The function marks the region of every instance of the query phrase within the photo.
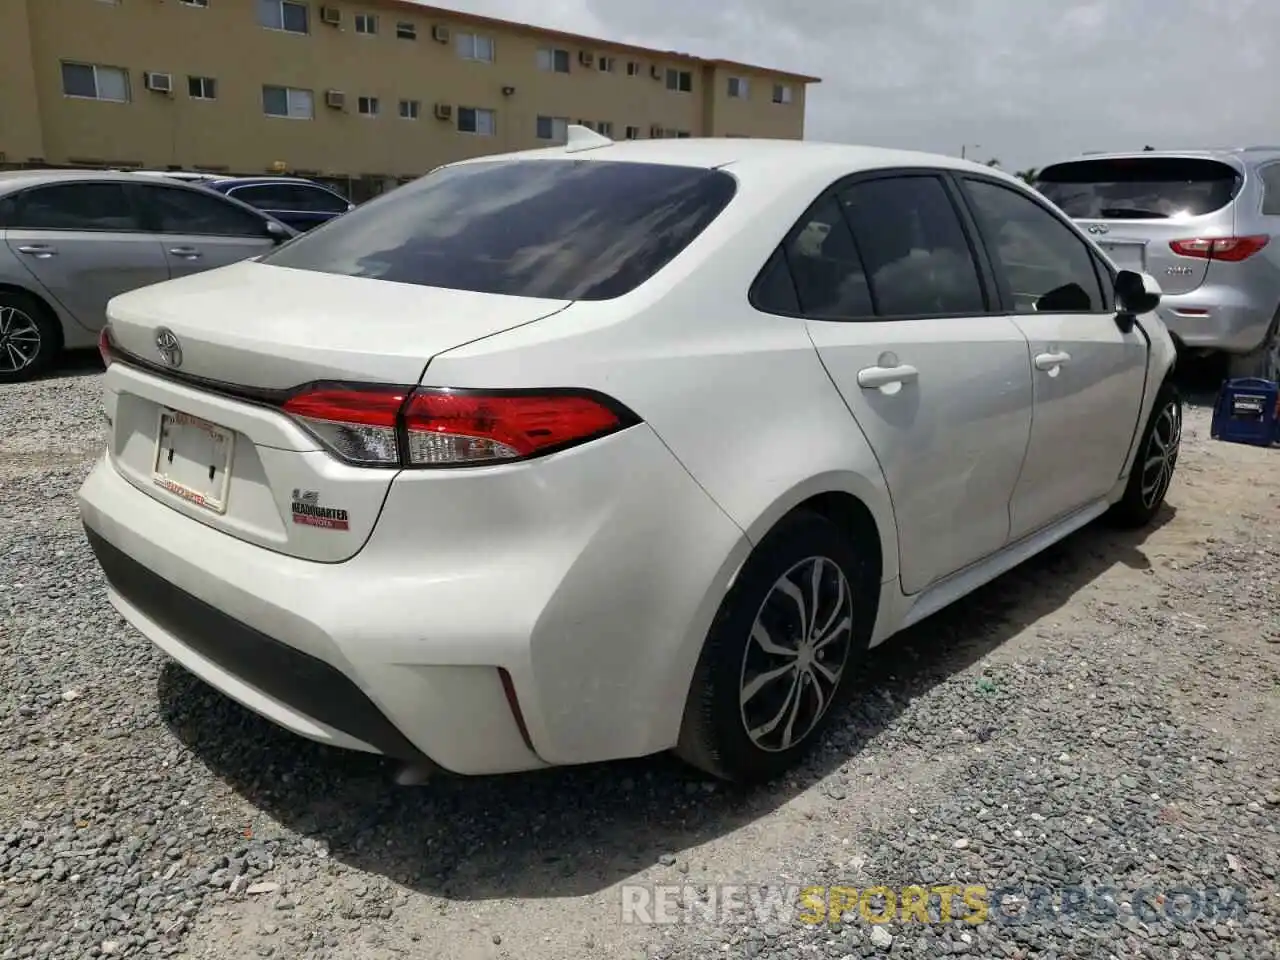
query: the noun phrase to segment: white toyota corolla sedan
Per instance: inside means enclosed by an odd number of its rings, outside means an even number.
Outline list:
[[[674,751],[713,775],[742,782],[776,776],[816,741],[869,649],[1102,515],[1130,526],[1149,522],[1162,504],[1180,449],[1181,403],[1170,379],[1175,347],[1153,312],[1161,292],[1152,277],[1118,270],[1071,221],[1020,182],[995,170],[947,157],[840,145],[731,139],[613,142],[574,127],[567,146],[453,163],[254,260],[128,293],[112,300],[103,341],[109,446],[78,494],[84,523],[119,613],[164,652],[228,696],[302,736],[401,760],[406,778],[431,770],[484,775]]]

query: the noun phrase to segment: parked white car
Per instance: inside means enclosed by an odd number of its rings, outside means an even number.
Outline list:
[[[1170,337],[1153,313],[1160,291],[1153,278],[1117,270],[1083,232],[1023,183],[990,168],[945,157],[847,146],[735,139],[611,142],[574,128],[569,146],[459,162],[436,171],[258,259],[119,296],[109,304],[104,395],[112,439],[79,493],[82,516],[120,614],[176,661],[241,703],[305,737],[404,760],[405,770],[487,774],[645,755],[670,749],[720,778],[757,781],[780,773],[814,742],[868,650],[1100,516],[1141,526],[1159,510],[1177,462],[1181,420]]]

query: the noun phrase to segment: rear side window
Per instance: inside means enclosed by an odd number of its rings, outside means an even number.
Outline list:
[[[873,310],[868,283],[851,234],[834,197],[829,197],[813,208],[784,245],[786,259],[789,263],[801,314],[818,319],[847,319],[872,316]],[[763,289],[757,295],[763,300]],[[788,312],[768,307],[776,312]]]
[[[107,182],[98,183],[84,182],[39,187],[25,191],[14,199],[12,211],[8,216],[9,226],[16,228],[47,230],[132,232],[141,230],[142,226],[123,184]]]
[[[930,176],[876,178],[841,190],[840,198],[868,276],[878,316],[889,318],[980,314],[987,308],[977,268],[957,211],[940,179]]]
[[[1240,174],[1228,164],[1206,158],[1135,157],[1131,158],[1089,159],[1051,165],[1040,172],[1035,187],[1073,219],[1159,219],[1205,215],[1221,209],[1231,202],[1240,187]]]
[[[702,168],[611,161],[556,159],[477,162],[444,168],[359,207],[267,255],[261,262],[283,267],[485,293],[572,300],[603,300],[621,296],[648,280],[699,235],[732,200],[737,182],[724,172]]]

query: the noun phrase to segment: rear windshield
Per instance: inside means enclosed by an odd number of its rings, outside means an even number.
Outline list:
[[[1203,215],[1220,209],[1231,201],[1239,187],[1240,177],[1234,168],[1218,161],[1198,158],[1138,157],[1073,161],[1049,166],[1039,173],[1035,186],[1070,217],[1084,219],[1157,219]]]
[[[260,261],[283,267],[478,292],[554,299],[603,300],[619,296],[641,285],[696,238],[730,201],[737,187],[734,178],[717,170],[658,164],[556,159],[478,162],[443,168],[362,206],[280,247]]]

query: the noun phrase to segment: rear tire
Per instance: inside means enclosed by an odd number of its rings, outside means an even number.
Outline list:
[[[793,767],[816,742],[849,689],[848,677],[865,653],[876,613],[877,591],[867,563],[842,531],[822,516],[804,510],[784,519],[753,551],[721,605],[706,642],[694,676],[676,753],[686,762],[720,779],[744,783],[768,781]]]
[[[33,379],[48,370],[61,352],[61,338],[57,322],[41,302],[22,292],[0,291],[0,383],[13,383]]]
[[[1228,356],[1228,374],[1230,378],[1260,378],[1273,381],[1280,380],[1280,312],[1274,319],[1263,342],[1255,349],[1246,354],[1233,354]]]
[[[1143,432],[1123,497],[1112,507],[1107,516],[1114,525],[1126,528],[1140,528],[1150,523],[1162,506],[1176,469],[1182,430],[1182,402],[1180,394],[1171,379],[1167,379],[1159,389],[1149,420]]]

